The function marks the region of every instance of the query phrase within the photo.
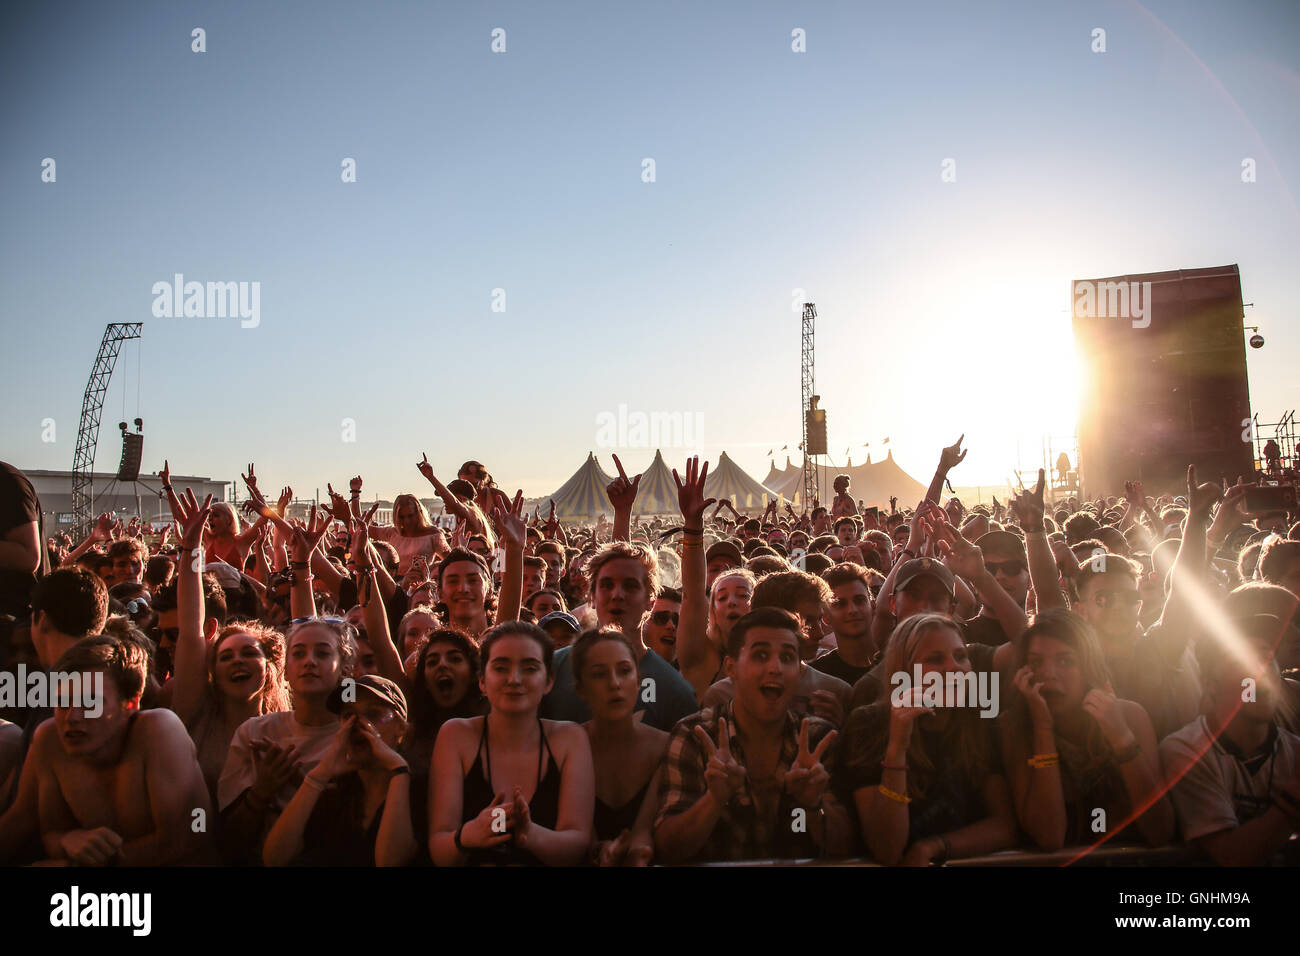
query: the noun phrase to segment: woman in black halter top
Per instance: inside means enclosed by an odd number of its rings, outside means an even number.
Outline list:
[[[594,840],[591,859],[601,865],[648,865],[653,855],[652,824],[658,808],[659,772],[669,735],[635,719],[635,708],[641,689],[637,663],[629,645],[618,631],[586,631],[575,644],[572,653],[576,691],[590,707],[593,719],[584,725],[590,740],[595,770]]]
[[[510,622],[489,630],[479,650],[484,669],[479,682],[491,708],[488,716],[448,720],[440,730],[434,748],[430,794],[430,853],[436,865],[572,865],[583,859],[591,840],[593,776],[589,743],[580,725],[539,719],[538,708],[553,682],[553,646],[548,634],[530,623]]]

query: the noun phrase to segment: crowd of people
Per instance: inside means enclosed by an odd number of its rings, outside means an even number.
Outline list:
[[[414,493],[397,496],[390,527],[361,506],[361,476],[303,521],[286,518],[291,488],[270,500],[249,464],[245,509],[195,496],[160,472],[174,521],[166,529],[102,516],[83,542],[45,536],[31,482],[0,463],[0,674],[28,676],[0,686],[0,836],[0,862],[84,865],[634,865],[811,858],[929,866],[1006,851],[1089,850],[1122,843],[1180,847],[1188,862],[1256,865],[1287,860],[1300,816],[1299,683],[1286,676],[1300,665],[1300,524],[1295,513],[1248,513],[1245,481],[1224,489],[1189,476],[1183,494],[1148,497],[1138,481],[1107,498],[1045,500],[1045,476],[1007,501],[967,507],[941,490],[965,455],[960,441],[945,449],[923,501],[865,507],[842,475],[829,505],[746,514],[703,494],[709,465],[692,458],[677,472],[679,515],[633,517],[640,477],[620,472],[607,490],[614,520],[563,520],[506,495],[476,460],[443,485],[425,456],[416,467],[443,503],[446,524],[435,522]],[[44,679],[60,690],[40,702],[28,691]]]

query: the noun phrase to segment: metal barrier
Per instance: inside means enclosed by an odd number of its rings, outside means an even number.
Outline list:
[[[1143,867],[1216,867],[1214,863],[1201,853],[1182,844],[1155,848],[1138,845],[1104,845],[1095,849],[1087,846],[1069,847],[1050,852],[1023,849],[1009,850],[981,856],[950,861],[944,865],[952,867],[1058,867],[1068,865],[1076,866]],[[763,859],[733,862],[719,862],[696,864],[705,867],[717,868],[736,867],[808,867],[815,866],[884,868],[883,864],[864,858],[826,860],[802,858],[798,859]],[[1300,840],[1293,836],[1286,847],[1274,859],[1273,865],[1293,865],[1300,853]]]

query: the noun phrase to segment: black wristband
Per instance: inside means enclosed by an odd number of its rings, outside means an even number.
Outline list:
[[[461,841],[461,836],[464,826],[463,822],[458,828],[454,835],[454,844],[458,852],[462,854],[468,855],[468,851],[463,845]]]

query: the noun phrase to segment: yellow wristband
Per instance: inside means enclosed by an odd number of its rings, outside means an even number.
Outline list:
[[[890,789],[881,784],[877,788],[882,795],[889,799],[902,804],[908,804],[913,801],[908,795]]]

